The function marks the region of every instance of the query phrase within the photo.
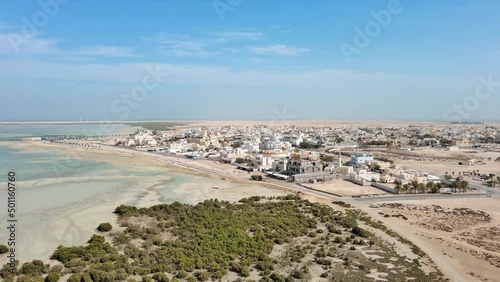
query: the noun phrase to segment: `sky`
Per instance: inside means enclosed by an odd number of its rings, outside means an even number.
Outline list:
[[[500,1],[490,0],[330,0],[307,1],[231,0],[52,0],[27,1],[4,0],[0,2],[0,121],[147,120],[403,120],[465,121],[470,120],[500,120]]]

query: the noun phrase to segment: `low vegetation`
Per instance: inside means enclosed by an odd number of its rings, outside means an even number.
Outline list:
[[[102,232],[108,232],[112,231],[113,228],[111,224],[109,223],[102,223],[97,227],[97,231]]]
[[[0,255],[1,255],[5,254],[9,252],[9,248],[5,245],[0,245]]]
[[[193,206],[176,202],[171,204],[140,208],[120,205],[115,211],[125,231],[111,233],[108,238],[95,234],[85,246],[59,247],[50,258],[60,263],[52,268],[39,261],[24,264],[16,269],[16,274],[10,274],[6,265],[0,272],[0,277],[6,281],[13,281],[17,278],[26,281],[58,281],[63,278],[71,282],[154,281],[219,281],[230,276],[233,281],[252,281],[249,277],[262,281],[373,281],[367,276],[376,270],[390,281],[444,281],[437,273],[425,274],[417,264],[397,254],[391,245],[381,240],[358,225],[358,218],[355,213],[336,210],[324,205],[309,202],[293,195],[278,197],[256,197],[245,198],[236,203],[214,200],[208,200]],[[372,251],[381,259],[370,259]]]

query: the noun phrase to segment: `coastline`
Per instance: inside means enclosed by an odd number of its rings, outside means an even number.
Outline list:
[[[167,168],[171,171],[196,176],[200,175],[218,180],[224,179],[243,184],[264,186],[268,188],[281,190],[296,194],[296,190],[286,186],[273,183],[252,181],[246,173],[231,174],[227,167],[220,169],[207,164],[202,161],[192,161],[188,160],[182,161],[175,157],[166,155],[160,155],[147,152],[110,146],[99,143],[92,143],[100,148],[83,147],[66,144],[55,143],[43,141],[9,141],[4,143],[13,148],[28,150],[33,152],[37,152],[36,147],[54,149],[65,154],[69,160],[80,158],[86,159],[95,159],[96,156],[116,156],[133,159],[139,165],[148,165],[156,167]],[[19,144],[31,145],[34,147],[19,146]],[[119,163],[113,159],[105,159],[108,161]],[[88,154],[95,154],[90,158]]]
[[[50,263],[50,257],[59,245],[71,246],[84,244],[96,232],[95,228],[101,223],[110,222],[116,230],[120,230],[116,215],[112,213],[118,205],[124,204],[145,207],[178,201],[188,204],[194,204],[212,198],[233,201],[254,195],[265,196],[275,196],[288,194],[283,191],[244,181],[237,181],[228,177],[221,181],[221,177],[169,165],[162,161],[138,155],[131,156],[122,152],[103,150],[96,151],[87,149],[73,148],[65,145],[18,141],[15,142],[1,142],[0,146],[5,146],[28,153],[51,152],[62,152],[71,166],[71,161],[81,159],[108,162],[117,168],[125,167],[129,170],[144,170],[148,174],[120,175],[87,175],[83,173],[77,177],[54,177],[21,181],[17,182],[20,194],[19,205],[18,258],[21,263],[37,259]],[[0,265],[6,264],[6,257],[1,257]],[[4,230],[0,230],[0,238],[5,238]],[[4,213],[0,217],[3,222]],[[212,189],[216,185],[219,189]]]

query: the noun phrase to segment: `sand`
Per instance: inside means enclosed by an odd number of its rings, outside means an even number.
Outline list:
[[[374,218],[380,220],[386,225],[421,248],[452,281],[499,281],[500,273],[500,267],[492,265],[500,258],[500,251],[479,244],[473,245],[466,239],[482,239],[476,237],[478,232],[500,227],[500,200],[494,198],[484,199],[450,199],[418,201],[404,201],[403,205],[413,205],[430,207],[434,204],[446,209],[467,208],[485,212],[491,216],[491,221],[483,221],[480,216],[470,217],[460,217],[450,213],[448,220],[453,231],[444,231],[439,229],[439,222],[446,223],[446,218],[441,214],[431,211],[427,212],[418,210],[408,211],[404,209],[383,208],[379,209],[371,209],[365,206],[358,206]],[[405,215],[407,219],[399,217],[386,217],[383,215]],[[493,258],[488,262],[483,254],[487,254]],[[454,217],[458,219],[453,221]]]
[[[39,259],[48,262],[51,255],[58,245],[70,246],[83,244],[96,232],[95,228],[102,222],[109,222],[114,226],[118,226],[116,216],[112,213],[116,207],[122,204],[133,204],[142,208],[163,203],[165,198],[175,199],[192,205],[207,199],[216,198],[221,200],[236,201],[242,198],[255,195],[264,196],[276,196],[288,194],[283,191],[248,182],[231,181],[227,179],[169,166],[165,162],[136,155],[127,155],[122,152],[102,150],[98,151],[40,142],[13,142],[7,144],[13,148],[31,152],[62,152],[68,158],[68,166],[80,159],[111,162],[115,167],[126,167],[130,170],[143,169],[155,172],[155,177],[136,175],[96,176],[62,177],[17,182],[18,187],[22,187],[23,193],[19,215],[18,244],[18,259],[23,262]],[[175,189],[167,190],[169,194],[165,195],[162,188],[173,184]],[[114,182],[127,183],[125,187],[113,187]],[[1,256],[0,265],[7,263],[6,256]],[[0,187],[1,192],[6,187]]]
[[[341,196],[347,196],[347,197],[351,196],[372,195],[383,195],[388,194],[380,190],[370,186],[363,186],[357,185],[349,181],[344,180],[340,179],[333,180],[323,183],[319,183],[311,184],[312,183],[303,184],[307,187]]]

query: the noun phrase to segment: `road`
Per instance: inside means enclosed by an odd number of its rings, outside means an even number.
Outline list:
[[[436,194],[397,195],[385,196],[364,197],[360,198],[346,197],[341,197],[304,187],[291,182],[284,181],[268,178],[265,183],[270,184],[291,190],[324,198],[334,201],[343,201],[349,203],[367,204],[368,205],[373,203],[401,201],[424,200],[447,199],[480,198],[485,198],[489,197],[496,198],[500,198],[500,190],[483,186],[478,184],[472,184],[471,187],[477,189],[477,193]],[[212,168],[201,166],[194,161],[183,156],[174,155],[164,152],[151,152],[121,147],[120,150],[125,150],[129,151],[133,154],[140,154],[144,156],[148,155],[155,159],[163,161],[169,164],[204,173],[218,175],[224,177],[236,179],[241,181],[243,179],[234,176],[224,169]],[[105,143],[97,142],[92,143],[114,149],[117,147]]]

